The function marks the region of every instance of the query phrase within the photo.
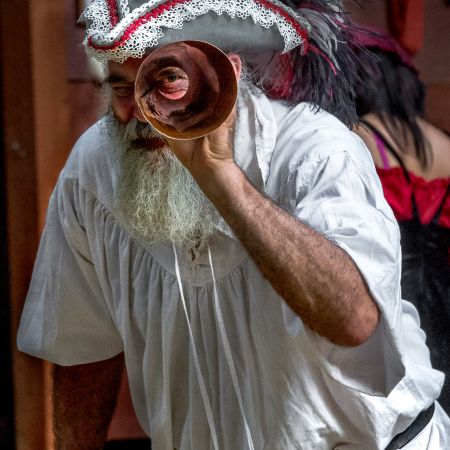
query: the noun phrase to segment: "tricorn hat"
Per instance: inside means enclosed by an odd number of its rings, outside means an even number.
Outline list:
[[[259,67],[252,67],[268,93],[283,98],[294,104],[304,101],[309,101],[335,114],[347,123],[352,123],[355,119],[352,88],[352,51],[348,43],[352,38],[351,24],[339,5],[339,0],[311,0],[305,1],[271,0],[93,0],[80,18],[86,25],[86,35],[84,45],[88,54],[103,62],[110,60],[122,62],[129,58],[139,58],[158,46],[182,40],[199,40],[208,42],[227,52],[234,52],[245,56],[258,55],[269,55]]]

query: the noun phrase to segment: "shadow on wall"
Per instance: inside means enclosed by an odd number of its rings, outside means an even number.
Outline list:
[[[0,400],[0,449],[14,449],[13,382],[12,377],[12,365],[10,341],[10,307],[8,273],[7,236],[6,225],[6,188],[5,184],[4,141],[3,126],[0,126],[0,303]],[[0,111],[4,111],[3,106],[3,92],[0,90]],[[0,71],[0,86],[3,86],[2,76]]]

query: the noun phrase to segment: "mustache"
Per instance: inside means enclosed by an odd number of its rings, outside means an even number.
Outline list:
[[[129,123],[125,125],[125,130],[124,137],[131,141],[136,140],[149,139],[159,137],[157,138],[163,137],[149,124],[140,122],[136,118],[132,118]]]
[[[165,137],[154,129],[151,124],[141,122],[135,118],[132,118],[129,122],[125,123],[119,120],[112,110],[110,110],[105,114],[105,119],[109,132],[113,137],[117,138],[125,144],[138,144],[144,141],[149,141],[153,139],[157,139],[166,143],[167,145],[167,141]]]

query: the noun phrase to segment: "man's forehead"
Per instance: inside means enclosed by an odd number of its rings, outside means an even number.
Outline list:
[[[130,58],[123,62],[124,63],[120,63],[113,61],[108,61],[108,65],[107,72],[108,74],[106,78],[108,82],[120,81],[129,82],[134,82],[139,69],[146,56],[140,58]]]

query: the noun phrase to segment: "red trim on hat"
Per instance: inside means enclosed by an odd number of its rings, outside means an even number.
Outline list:
[[[107,5],[109,13],[110,20],[112,28],[116,26],[119,22],[119,15],[117,9],[117,5],[116,0],[107,0]]]
[[[91,36],[88,40],[88,45],[94,49],[103,51],[112,50],[124,44],[139,27],[149,21],[156,18],[165,12],[176,6],[180,4],[186,3],[190,0],[172,0],[160,5],[148,13],[136,20],[125,30],[123,34],[119,40],[110,45],[106,46],[99,45],[94,43]],[[110,2],[114,0],[108,0]]]
[[[255,2],[260,4],[265,7],[272,10],[279,15],[280,15],[290,23],[297,32],[302,39],[307,43],[308,41],[308,35],[306,31],[302,28],[300,24],[289,15],[289,13],[280,7],[276,6],[265,0],[254,0]]]
[[[110,45],[100,45],[93,42],[92,35],[88,40],[88,45],[94,49],[103,51],[112,50],[124,44],[140,26],[156,18],[165,12],[181,4],[189,2],[191,0],[170,0],[165,3],[160,5],[133,22],[125,31],[119,40]],[[279,7],[272,4],[265,0],[253,0],[256,2],[280,15],[290,23],[304,41],[308,44],[308,34],[295,19],[292,18],[286,11]],[[108,7],[110,12],[111,22],[117,20],[116,25],[118,22],[118,17],[115,0],[108,0]]]

